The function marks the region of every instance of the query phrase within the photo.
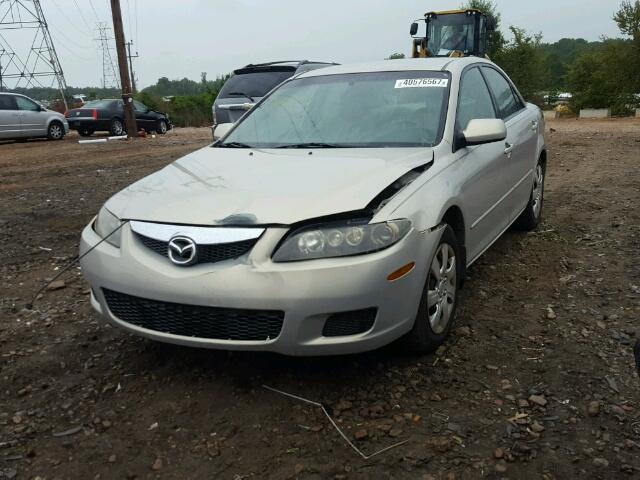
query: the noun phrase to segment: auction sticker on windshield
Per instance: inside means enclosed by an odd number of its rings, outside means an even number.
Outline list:
[[[396,80],[395,87],[396,89],[401,88],[415,88],[438,87],[442,87],[444,88],[448,86],[448,78],[415,78],[413,79],[400,79]]]

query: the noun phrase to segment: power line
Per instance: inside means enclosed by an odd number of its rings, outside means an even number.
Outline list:
[[[74,4],[75,4],[76,8],[82,19],[87,28],[91,31],[91,27],[84,16],[83,12],[82,14],[82,10],[79,6],[76,0],[73,0]]]
[[[93,0],[89,0],[89,3],[96,19],[96,22],[100,22],[100,18],[97,13],[92,1]]]

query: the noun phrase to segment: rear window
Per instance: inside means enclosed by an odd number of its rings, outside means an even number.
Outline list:
[[[219,94],[219,98],[233,98],[242,97],[242,95],[234,95],[231,93],[241,93],[253,97],[263,97],[271,90],[294,74],[294,70],[288,70],[286,71],[270,71],[243,73],[236,74],[228,79],[225,83]]]
[[[115,105],[118,100],[93,100],[95,101],[90,101],[85,104],[84,104],[83,108],[91,108],[102,109],[100,108],[106,109],[111,108]]]

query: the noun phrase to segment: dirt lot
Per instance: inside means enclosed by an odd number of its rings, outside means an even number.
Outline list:
[[[120,142],[80,146],[72,136],[60,143],[38,142],[0,144],[0,243],[2,252],[0,322],[0,478],[138,478],[465,479],[509,477],[515,479],[640,478],[640,384],[632,357],[640,316],[640,122],[634,120],[587,122],[567,120],[548,123],[549,160],[544,224],[534,234],[508,232],[470,269],[454,333],[444,349],[432,356],[409,356],[392,347],[364,355],[335,358],[290,358],[274,355],[203,351],[155,343],[112,329],[90,311],[87,287],[76,268],[68,273],[64,287],[47,291],[30,312],[23,307],[36,288],[76,254],[79,232],[109,196],[132,181],[207,143],[209,130],[179,130],[162,138],[137,140],[133,149]],[[264,390],[263,383],[323,403],[358,446],[367,454],[402,440],[407,443],[365,461],[346,445],[317,408]]]

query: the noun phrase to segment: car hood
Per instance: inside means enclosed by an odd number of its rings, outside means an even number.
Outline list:
[[[257,150],[205,147],[174,162],[161,170],[142,179],[112,197],[105,207],[121,219],[198,225],[289,224],[312,218],[362,209],[384,189],[407,172],[432,160],[434,154],[430,148],[342,149],[301,150]]]

